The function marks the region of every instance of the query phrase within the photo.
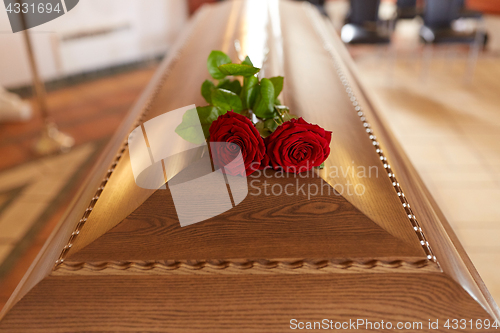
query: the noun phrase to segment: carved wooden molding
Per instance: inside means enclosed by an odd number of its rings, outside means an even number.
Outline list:
[[[103,274],[118,275],[140,273],[152,274],[156,275],[171,274],[185,275],[194,274],[303,274],[334,273],[359,273],[368,271],[373,272],[416,272],[441,272],[439,266],[431,260],[387,260],[369,259],[356,261],[341,259],[264,259],[258,260],[238,259],[232,260],[175,260],[153,261],[123,261],[101,262],[72,262],[66,261],[58,265],[52,275],[82,275]]]

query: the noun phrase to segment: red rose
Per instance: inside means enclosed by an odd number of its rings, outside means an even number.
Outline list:
[[[265,140],[268,155],[272,166],[274,169],[281,167],[287,172],[300,173],[321,165],[330,154],[330,144],[332,132],[325,130],[319,126],[308,123],[301,118],[293,119],[282,124],[270,135]]]
[[[244,116],[228,110],[227,113],[218,117],[211,125],[209,129],[210,137],[210,142],[228,142],[236,144],[240,147],[244,163],[244,167],[247,176],[260,168],[261,163],[268,164],[268,160],[265,151],[265,144],[258,131],[250,120]],[[216,152],[212,151],[213,164],[219,167],[224,167],[236,157],[238,152],[234,145],[215,145]],[[232,175],[240,174],[246,176],[240,172],[242,170],[241,166],[233,166],[233,168],[225,168],[226,173]]]

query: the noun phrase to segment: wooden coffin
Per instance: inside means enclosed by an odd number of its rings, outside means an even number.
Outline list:
[[[203,7],[194,17],[113,139],[81,191],[0,315],[0,332],[154,331],[171,332],[282,332],[319,321],[323,327],[353,329],[345,323],[371,322],[373,326],[356,326],[358,330],[382,330],[379,323],[410,323],[415,330],[447,332],[446,320],[467,320],[457,328],[462,331],[489,331],[484,324],[480,330],[476,322],[499,320],[499,310],[446,220],[378,113],[359,81],[351,59],[329,23],[307,4],[296,2],[234,1]],[[209,77],[206,67],[206,57],[214,49],[222,50],[235,59],[248,53],[265,55],[263,69],[266,76],[285,75],[285,87],[281,97],[294,113],[333,132],[330,155],[323,168],[311,177],[279,177],[275,174],[260,175],[251,191],[279,184],[306,188],[313,184],[332,191],[311,196],[300,191],[290,195],[248,195],[243,202],[227,212],[199,223],[184,227],[179,225],[169,190],[143,190],[134,183],[126,140],[130,131],[143,122],[166,112],[191,104],[205,105],[198,88]],[[364,176],[346,170],[361,166],[373,174]],[[335,176],[329,171],[336,167],[340,170]],[[341,187],[351,183],[351,191]]]

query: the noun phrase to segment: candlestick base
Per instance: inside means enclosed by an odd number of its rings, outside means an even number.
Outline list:
[[[40,137],[34,146],[34,150],[36,154],[41,155],[46,155],[58,152],[65,152],[69,151],[74,144],[74,139],[70,136],[59,131],[57,127],[54,123],[47,123]]]

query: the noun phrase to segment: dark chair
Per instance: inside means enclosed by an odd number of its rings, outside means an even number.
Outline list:
[[[427,0],[423,16],[424,24],[421,29],[420,34],[421,39],[427,44],[450,43],[456,43],[471,44],[475,42],[477,38],[477,31],[469,32],[465,32],[455,31],[452,27],[452,22],[460,17],[460,0]]]
[[[417,7],[417,0],[397,0],[396,5],[396,19],[413,19],[417,17],[422,15],[422,11],[421,9]]]
[[[483,44],[486,45],[488,40],[488,34],[485,27],[486,23],[484,21],[483,13],[479,11],[469,9],[466,7],[465,0],[456,0],[460,3],[460,8],[458,16],[459,19],[472,19],[476,20],[476,24],[478,28],[484,32]]]
[[[462,6],[462,0],[427,0],[423,16],[424,24],[420,31],[420,36],[423,42],[428,45],[426,48],[425,57],[427,61],[427,69],[432,53],[432,49],[429,45],[436,44],[467,44],[470,46],[469,59],[469,67],[468,74],[470,74],[469,79],[472,77],[473,70],[475,66],[479,52],[480,44],[484,43],[485,36],[484,32],[479,29],[475,31],[469,32],[455,31],[452,26],[453,21],[459,19]]]
[[[328,15],[325,8],[325,0],[296,0],[299,1],[306,1],[310,3],[315,6],[318,10],[323,16],[328,17]]]
[[[464,18],[481,19],[483,18],[483,14],[482,13],[478,11],[472,10],[466,8],[465,0],[458,0],[460,7],[459,14],[459,18]]]
[[[346,23],[341,30],[341,38],[343,42],[351,44],[386,44],[390,43],[391,28],[385,28],[380,24],[385,22],[379,21],[378,13],[380,4],[380,0],[351,0],[349,12],[346,19]]]

